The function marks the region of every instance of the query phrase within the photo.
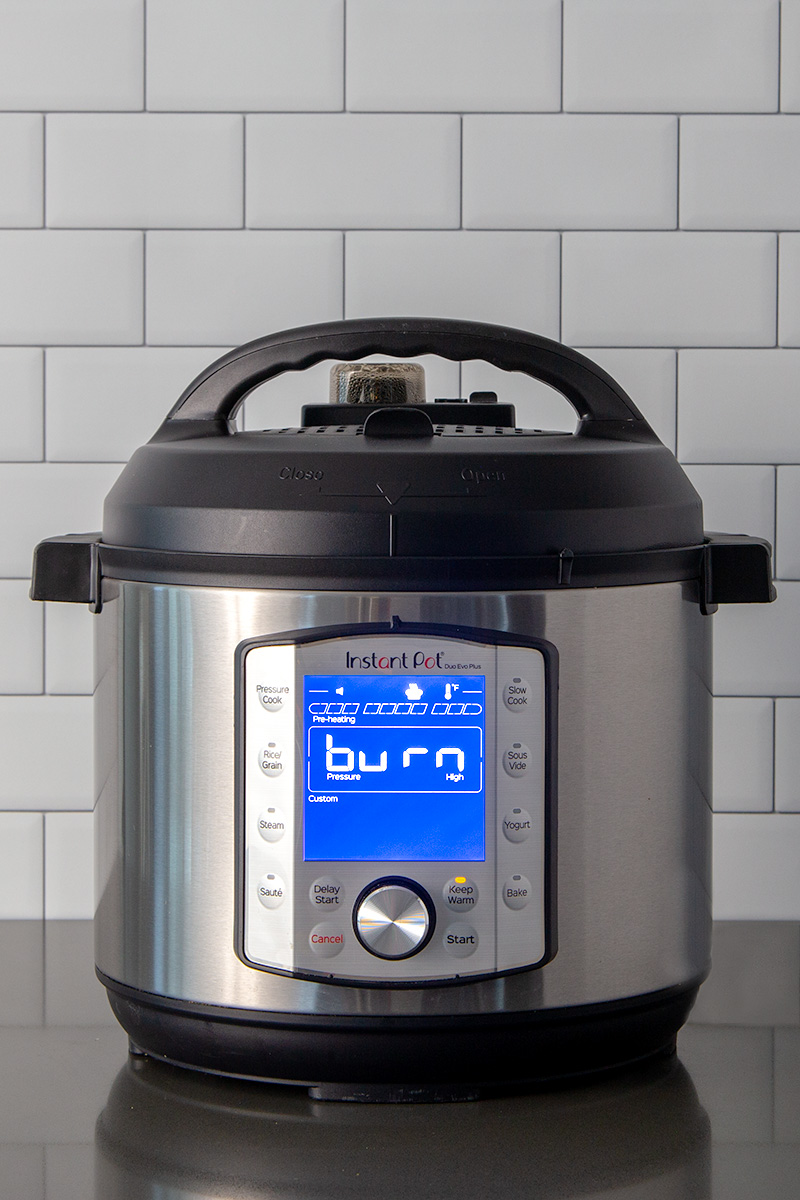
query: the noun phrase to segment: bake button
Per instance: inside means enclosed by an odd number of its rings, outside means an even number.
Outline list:
[[[286,890],[283,879],[274,873],[263,875],[258,884],[257,889],[259,901],[266,909],[275,909],[281,906],[284,902]]]
[[[313,928],[309,936],[309,945],[312,952],[320,958],[331,958],[339,954],[344,947],[345,941],[344,933],[341,927],[333,923],[323,922]]]
[[[257,684],[256,693],[261,704],[268,712],[281,712],[287,707],[290,697],[290,688],[285,685]]]
[[[474,907],[478,899],[479,893],[476,884],[466,877],[458,876],[445,883],[442,894],[445,902],[451,909],[459,911],[466,911]]]
[[[477,932],[470,924],[458,922],[450,925],[445,931],[442,939],[442,943],[447,953],[456,958],[466,958],[472,955],[478,947],[479,939]]]
[[[283,748],[279,743],[270,741],[259,753],[259,766],[266,776],[270,778],[278,778],[284,770],[284,762],[285,756]]]
[[[269,807],[260,814],[258,820],[258,831],[262,838],[268,842],[274,843],[282,839],[286,831],[286,825],[282,810],[276,807]]]
[[[512,777],[522,778],[527,772],[531,764],[531,753],[529,747],[523,743],[517,742],[503,752],[503,766],[506,773]]]
[[[503,817],[502,824],[503,833],[507,840],[514,843],[524,842],[530,836],[532,829],[530,814],[526,810],[516,807]]]
[[[505,686],[503,696],[504,703],[509,710],[525,712],[529,710],[531,698],[531,688],[528,681],[519,677],[515,677]]]
[[[309,890],[309,900],[314,907],[322,910],[335,911],[342,907],[345,896],[345,890],[339,879],[332,876],[322,876],[313,882]]]
[[[502,886],[502,897],[505,904],[509,909],[516,910],[524,909],[530,901],[532,889],[530,882],[524,875],[513,875]]]

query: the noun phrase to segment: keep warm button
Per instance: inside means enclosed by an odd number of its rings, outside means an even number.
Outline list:
[[[442,939],[443,946],[447,953],[456,958],[465,958],[470,956],[476,951],[479,941],[477,932],[471,925],[461,922],[457,922],[450,925],[446,930]]]
[[[531,764],[531,752],[528,746],[523,743],[517,742],[503,752],[503,767],[508,776],[520,778],[525,776]]]

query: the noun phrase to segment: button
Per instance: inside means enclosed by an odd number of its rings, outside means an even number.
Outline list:
[[[463,876],[459,876],[450,880],[443,888],[443,897],[446,903],[451,909],[465,911],[474,907],[478,899],[479,894],[478,889],[474,882]]]
[[[526,774],[531,763],[531,751],[524,743],[515,742],[512,746],[505,750],[503,754],[503,767],[507,774],[512,777],[521,778]]]
[[[258,817],[258,830],[262,838],[268,842],[273,843],[282,839],[286,831],[286,827],[282,809],[275,807],[266,808]]]
[[[332,876],[323,876],[316,879],[309,889],[309,899],[313,906],[321,909],[336,910],[341,906],[345,896],[345,889],[339,880]]]
[[[272,873],[263,876],[259,882],[257,888],[259,900],[264,907],[270,909],[275,909],[281,906],[285,897],[285,884],[281,877]]]
[[[276,742],[270,742],[259,752],[259,766],[266,776],[272,778],[276,778],[281,775],[284,769],[284,752],[282,746]]]
[[[259,684],[255,687],[260,702],[265,709],[270,712],[281,712],[288,703],[290,692],[289,687],[284,685]]]
[[[345,943],[344,933],[341,927],[333,923],[323,922],[313,928],[309,936],[309,946],[314,954],[322,958],[332,958],[339,954],[343,948]]]
[[[431,932],[431,910],[416,885],[408,887],[405,882],[382,882],[378,881],[372,889],[366,889],[357,903],[355,913],[355,928],[362,945],[372,954],[385,959],[401,959],[417,953],[426,944]]]
[[[463,922],[458,922],[450,925],[446,930],[442,939],[442,943],[447,953],[456,958],[465,958],[471,956],[478,947],[479,939],[477,932],[471,925]]]
[[[502,826],[504,835],[509,842],[519,843],[525,841],[531,835],[531,816],[525,809],[516,808],[503,817]]]
[[[516,910],[524,909],[530,901],[532,888],[530,882],[524,875],[513,875],[503,884],[502,893],[503,901],[509,909]]]
[[[515,677],[505,686],[503,696],[504,703],[509,710],[527,712],[530,706],[531,696],[531,687],[528,681],[519,677]]]

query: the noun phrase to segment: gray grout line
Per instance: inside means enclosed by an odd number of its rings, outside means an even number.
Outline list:
[[[560,15],[560,107],[559,112],[564,113],[564,63],[565,59],[564,36],[565,13],[564,4],[564,0],[561,0]]]
[[[732,117],[795,117],[800,115],[800,110],[757,109],[720,110],[638,109],[585,109],[537,108],[520,110],[504,109],[495,110],[455,108],[425,109],[351,109],[333,108],[305,109],[257,108],[195,109],[167,108],[106,108],[76,109],[40,108],[10,108],[0,109],[3,115],[23,114],[28,115],[113,116],[176,115],[193,116],[199,119],[221,115],[288,116],[358,116],[365,115],[450,117],[460,115],[503,119],[508,116],[537,118],[566,116],[637,117],[689,116],[712,119]]]
[[[147,113],[147,77],[148,55],[148,30],[147,26],[148,20],[147,0],[143,0],[142,19],[142,112]]]
[[[243,115],[242,120],[242,229],[247,229],[247,117]]]
[[[347,0],[343,0],[343,9],[342,13],[343,27],[343,41],[342,45],[343,55],[342,88],[342,113],[347,112]]]
[[[412,225],[376,226],[347,226],[345,231],[360,233],[477,233],[561,234],[636,235],[665,234],[695,236],[728,234],[737,236],[794,234],[800,232],[800,222],[797,227],[773,228],[694,228],[670,226],[627,227],[501,226],[454,225],[444,226]],[[212,226],[145,226],[140,225],[100,226],[96,225],[0,226],[0,232],[52,232],[111,233],[115,232],[214,233],[273,232],[285,234],[311,234],[327,232],[343,232],[342,226],[325,226],[247,225],[233,224]]]
[[[781,255],[781,234],[776,232],[775,267],[775,347],[780,347],[780,277]]]
[[[770,811],[774,812],[778,811],[776,805],[776,782],[777,760],[777,698],[773,696],[772,701],[772,807]]]

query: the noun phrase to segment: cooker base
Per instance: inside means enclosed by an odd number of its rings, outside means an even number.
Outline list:
[[[481,1017],[389,1018],[308,1016],[237,1009],[191,1003],[140,992],[98,974],[108,991],[111,1006],[137,1052],[187,1068],[241,1078],[310,1087],[314,1098],[376,1102],[473,1099],[485,1089],[526,1085],[533,1086],[607,1071],[674,1050],[676,1036],[694,1003],[701,980],[647,994],[596,1004],[521,1013],[488,1014]]]

